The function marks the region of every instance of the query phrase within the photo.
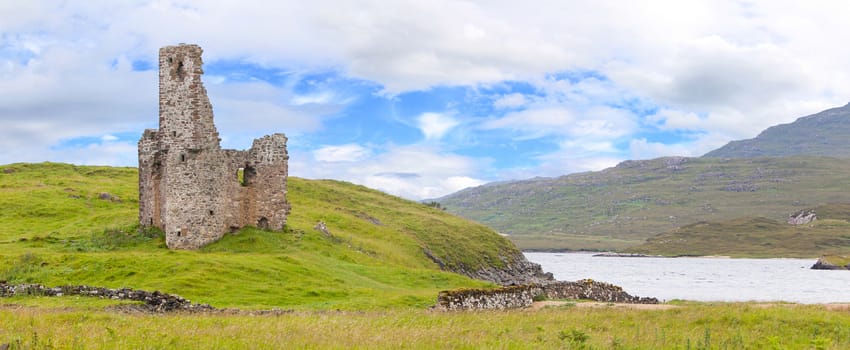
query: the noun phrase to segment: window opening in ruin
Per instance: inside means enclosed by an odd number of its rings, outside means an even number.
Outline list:
[[[209,210],[209,215],[212,215],[210,216],[214,215],[214,211],[213,210]]]
[[[177,232],[176,230],[177,237],[181,237],[181,232],[179,229]]]
[[[172,137],[176,137],[177,135],[176,131],[172,131]]]
[[[181,154],[180,156],[180,160],[181,162],[185,162],[185,154]]]
[[[263,229],[269,229],[269,223],[267,218],[265,217],[261,217],[258,221],[258,225],[257,223],[258,228]]]
[[[177,71],[177,76],[181,79],[185,78],[184,77],[184,66],[183,61],[178,62],[176,73]]]
[[[246,166],[237,170],[237,178],[239,182],[242,186],[248,186],[252,184],[254,179],[257,174],[256,169],[250,166],[246,165]]]

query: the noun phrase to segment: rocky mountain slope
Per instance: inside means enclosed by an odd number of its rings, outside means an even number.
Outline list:
[[[800,155],[840,157],[850,157],[850,104],[841,107],[829,109],[809,116],[799,118],[792,123],[773,126],[765,130],[755,138],[746,140],[733,141],[722,147],[705,154],[704,157],[734,158],[780,157]]]

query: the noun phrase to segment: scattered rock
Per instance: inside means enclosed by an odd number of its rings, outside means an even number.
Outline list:
[[[106,200],[114,202],[121,202],[120,198],[111,194],[107,192],[101,192],[98,196],[98,198],[102,200]]]
[[[313,228],[319,231],[328,237],[332,237],[332,235],[323,221],[319,221]]]
[[[8,174],[10,174],[15,172],[17,171],[13,168],[5,168],[4,170],[3,168],[3,173]],[[0,350],[2,350],[1,348]]]
[[[379,220],[367,214],[360,212],[359,212],[355,214],[355,215],[360,218],[365,220],[377,226],[383,226],[383,223]]]
[[[5,344],[0,344],[0,350],[9,350],[11,345],[10,343],[3,343]]]
[[[835,264],[829,261],[831,259],[827,256],[821,256],[817,261],[811,268],[815,270],[850,270],[850,264],[843,266]],[[845,257],[840,257],[843,258]]]
[[[759,188],[758,185],[751,183],[737,183],[733,182],[724,187],[724,191],[731,192],[757,192]]]

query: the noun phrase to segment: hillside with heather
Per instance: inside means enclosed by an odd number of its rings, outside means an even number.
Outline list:
[[[782,158],[687,158],[677,157],[638,161],[627,161],[603,171],[574,174],[555,178],[543,178],[486,185],[461,191],[438,200],[450,212],[484,223],[505,234],[521,248],[541,250],[620,250],[643,243],[647,238],[683,226],[702,221],[721,221],[742,217],[763,217],[781,222],[794,212],[826,203],[850,202],[850,162],[836,158],[799,156]]]

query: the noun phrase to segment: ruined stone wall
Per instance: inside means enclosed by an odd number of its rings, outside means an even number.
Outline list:
[[[498,310],[520,308],[528,307],[532,305],[534,296],[539,293],[539,288],[531,285],[524,285],[522,286],[513,286],[491,289],[465,289],[450,291],[443,291],[439,293],[436,308],[443,310],[455,311],[456,310]]]
[[[534,299],[552,299],[591,300],[603,302],[643,304],[657,304],[658,300],[654,298],[633,296],[625,292],[621,287],[611,284],[586,279],[574,282],[558,281],[540,284],[532,284],[489,289],[464,289],[439,292],[435,308],[442,310],[496,310],[528,307],[532,305]]]
[[[139,143],[140,209],[140,223],[145,226],[155,226],[165,231],[168,248],[195,249],[220,239],[224,233],[249,225],[281,231],[285,223],[289,208],[286,198],[286,182],[288,174],[288,155],[286,149],[286,138],[282,133],[255,139],[252,149],[246,151],[222,150],[218,133],[213,121],[212,107],[201,80],[202,70],[202,50],[198,45],[181,45],[161,48],[160,52],[159,89],[160,105],[159,130],[146,130]],[[244,169],[245,181],[239,180],[240,169]]]

